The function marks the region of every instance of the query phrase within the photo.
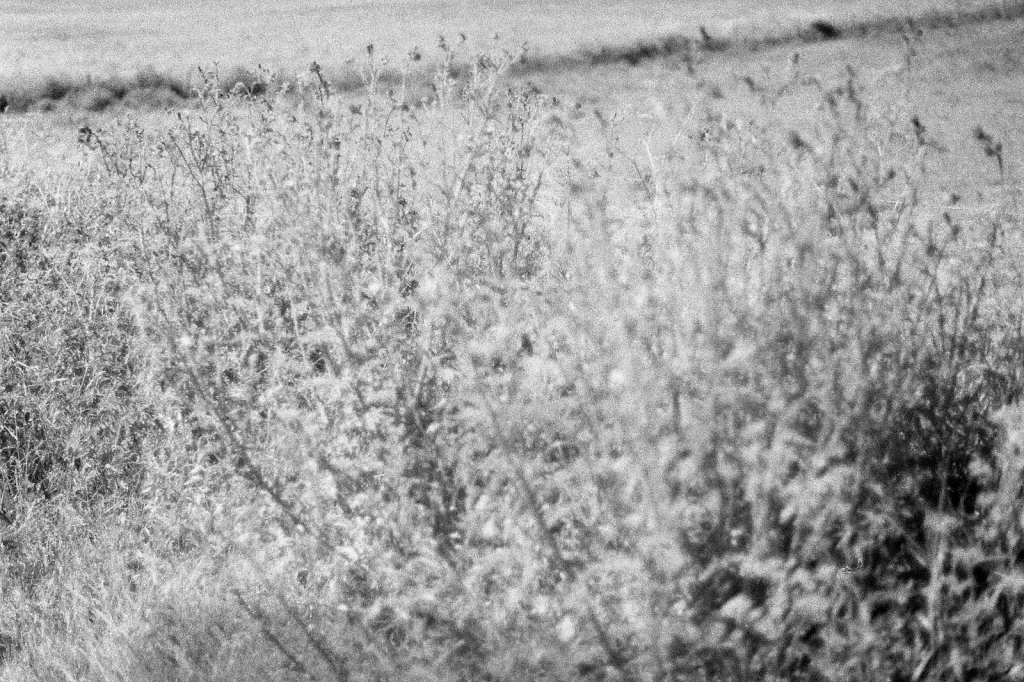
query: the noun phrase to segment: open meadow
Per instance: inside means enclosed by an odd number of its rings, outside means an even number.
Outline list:
[[[770,12],[750,2],[470,2],[102,3],[92,8],[59,1],[6,4],[0,39],[0,331],[0,682],[478,681],[1024,681],[1024,196],[1024,5],[1008,2],[788,2]]]

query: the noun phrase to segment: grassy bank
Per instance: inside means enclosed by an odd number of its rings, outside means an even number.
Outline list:
[[[517,55],[490,54],[457,80],[441,69],[428,99],[415,108],[368,73],[366,91],[342,97],[310,72],[284,96],[227,95],[212,83],[191,111],[145,125],[129,120],[81,131],[81,163],[68,172],[8,177],[0,224],[2,435],[0,653],[9,680],[309,680],[345,679],[508,680],[878,680],[1019,679],[1024,608],[1020,391],[1022,382],[1020,209],[1011,190],[984,211],[965,213],[922,201],[938,150],[911,119],[872,104],[854,72],[835,87],[797,80],[791,85],[820,104],[813,118],[780,131],[728,115],[714,89],[692,80],[685,115],[655,123],[650,138],[672,142],[637,155],[616,144],[616,121],[602,121],[600,145],[581,144],[575,109],[507,79]],[[976,147],[1009,189],[1020,185],[999,139],[979,134]]]

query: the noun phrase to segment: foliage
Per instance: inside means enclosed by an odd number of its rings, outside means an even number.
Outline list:
[[[211,79],[198,107],[155,131],[129,121],[83,138],[97,164],[92,212],[74,223],[103,226],[79,242],[59,242],[72,273],[88,271],[106,316],[80,304],[60,318],[69,330],[89,319],[109,345],[86,366],[84,386],[122,387],[116,413],[159,420],[149,440],[111,440],[119,489],[82,475],[70,487],[141,502],[140,520],[171,587],[141,589],[88,647],[51,650],[52,663],[13,668],[39,678],[208,680],[285,679],[960,680],[1024,677],[1021,666],[1021,472],[1018,460],[1021,344],[1018,222],[1008,209],[966,223],[921,198],[930,147],[916,119],[887,117],[865,103],[854,72],[835,89],[796,80],[788,88],[819,88],[819,127],[780,135],[724,117],[697,95],[677,146],[641,160],[619,147],[615,120],[604,120],[606,154],[583,157],[558,105],[502,79],[519,56],[489,53],[461,71],[444,44],[445,60],[429,96],[415,100],[402,83],[382,85],[371,53],[362,97],[339,96],[315,65],[294,91],[250,85],[227,94]],[[23,272],[54,272],[31,213],[17,213],[8,264],[36,258]],[[62,432],[19,436],[15,471],[29,480]],[[23,317],[42,300],[56,311],[72,299],[54,280],[11,297]],[[67,412],[101,438],[104,414],[78,405]],[[34,434],[13,410],[6,430]],[[39,350],[21,364],[47,367]],[[766,107],[787,93],[766,93]]]

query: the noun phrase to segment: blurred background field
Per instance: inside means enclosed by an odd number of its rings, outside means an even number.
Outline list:
[[[701,25],[715,38],[733,39],[779,35],[821,19],[842,23],[918,16],[937,13],[968,14],[987,8],[1000,12],[1006,3],[977,0],[822,1],[790,0],[769,5],[742,0],[679,2],[656,0],[579,2],[575,0],[532,0],[511,2],[451,0],[447,1],[405,0],[324,3],[299,0],[280,2],[131,2],[123,0],[87,4],[57,0],[45,2],[5,2],[0,13],[0,83],[23,82],[55,76],[125,77],[147,68],[178,77],[188,77],[197,65],[219,63],[224,69],[261,64],[271,69],[302,70],[313,60],[334,67],[360,54],[369,42],[383,55],[400,58],[414,48],[432,49],[441,33],[452,39],[463,33],[471,38],[470,48],[477,48],[496,33],[511,44],[527,43],[539,58],[618,47],[666,36],[698,37]]]

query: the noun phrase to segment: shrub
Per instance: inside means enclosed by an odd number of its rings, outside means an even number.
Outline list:
[[[781,137],[709,111],[683,146],[638,162],[617,147],[611,121],[604,158],[578,158],[555,104],[501,80],[516,55],[486,55],[461,71],[448,51],[431,96],[414,105],[399,85],[388,91],[371,64],[363,97],[340,97],[314,67],[295,96],[204,87],[200,107],[161,131],[130,122],[88,136],[118,215],[110,230],[128,269],[136,326],[118,333],[145,348],[147,394],[175,443],[161,471],[210,506],[207,550],[221,558],[201,608],[170,597],[143,637],[125,645],[141,679],[235,679],[235,673],[273,678],[891,680],[994,679],[1020,673],[1020,471],[1015,462],[1017,413],[1000,411],[1019,395],[1021,356],[1017,221],[1009,211],[964,223],[922,201],[928,148],[912,121],[886,119],[865,103],[852,70],[842,87],[822,90],[819,128]],[[234,672],[227,665],[256,641],[268,647]],[[223,566],[244,561],[252,569],[241,579]]]

